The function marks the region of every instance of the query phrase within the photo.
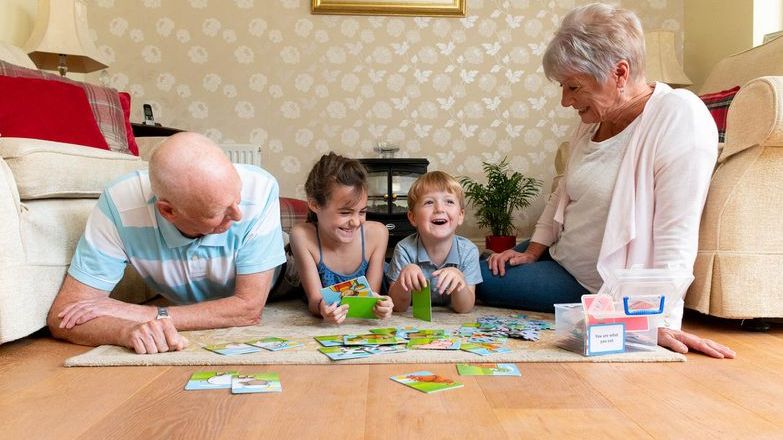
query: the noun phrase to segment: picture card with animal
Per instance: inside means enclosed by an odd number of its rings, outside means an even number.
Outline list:
[[[229,343],[210,345],[203,347],[210,351],[227,356],[232,356],[253,353],[261,351],[260,348],[241,342],[227,342]]]
[[[465,351],[483,356],[500,353],[508,353],[512,350],[500,344],[494,343],[472,343],[466,342],[461,345],[460,349]]]
[[[462,344],[460,338],[411,338],[407,344],[407,348],[412,349],[448,350],[458,350]]]
[[[282,386],[279,378],[279,374],[274,372],[263,372],[265,373],[241,374],[237,375],[232,378],[231,387],[232,394],[261,393],[267,393],[282,392]]]
[[[323,346],[326,347],[343,346],[344,335],[326,335],[322,336],[316,336],[313,338]]]
[[[325,302],[330,305],[335,304],[347,304],[349,308],[346,316],[352,318],[377,319],[373,311],[374,307],[380,298],[374,295],[368,281],[365,276],[362,276],[322,288],[321,292]]]
[[[342,346],[335,346],[331,347],[321,347],[317,349],[332,360],[335,361],[351,359],[362,358],[370,356],[371,354],[363,349],[363,346],[348,347]]]
[[[522,376],[517,366],[511,363],[495,363],[469,364],[460,363],[455,365],[460,376]]]
[[[390,345],[407,342],[405,340],[392,335],[388,335],[369,333],[368,334],[352,335],[344,335],[343,345],[349,346],[362,345]]]
[[[397,382],[425,393],[433,393],[463,387],[463,384],[442,376],[433,373],[429,371],[417,371],[412,373],[393,376],[390,378]]]
[[[185,386],[185,390],[203,390],[226,389],[231,388],[232,377],[238,374],[236,371],[196,371],[191,376]]]
[[[287,339],[276,337],[266,337],[268,338],[257,339],[259,340],[248,341],[248,344],[265,349],[271,351],[278,351],[302,346],[305,345],[301,342],[297,341],[292,341]]]

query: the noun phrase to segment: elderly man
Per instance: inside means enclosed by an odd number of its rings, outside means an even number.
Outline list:
[[[62,286],[49,312],[48,324],[53,336],[84,345],[112,344],[128,347],[138,353],[155,353],[183,349],[188,343],[177,331],[252,325],[258,323],[278,267],[285,262],[282,232],[279,217],[278,184],[270,174],[257,167],[233,164],[208,138],[194,133],[179,133],[166,140],[152,155],[148,171],[138,171],[120,178],[105,189],[89,219]],[[151,287],[176,306],[169,307],[129,304],[109,298],[108,294],[121,278],[129,262]]]

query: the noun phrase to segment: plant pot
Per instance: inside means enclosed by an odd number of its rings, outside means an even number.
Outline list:
[[[516,243],[516,236],[497,236],[491,235],[485,237],[485,243],[486,249],[492,250],[494,252],[499,253],[514,247]]]

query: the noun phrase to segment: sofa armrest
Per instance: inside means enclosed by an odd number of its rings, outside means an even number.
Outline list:
[[[751,80],[741,88],[730,105],[727,117],[726,136],[725,145],[717,162],[722,163],[730,157],[752,146],[783,146],[783,76],[766,76]]]

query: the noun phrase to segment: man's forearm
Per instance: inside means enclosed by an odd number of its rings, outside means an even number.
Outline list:
[[[55,338],[63,339],[76,344],[91,346],[96,346],[109,344],[130,347],[127,336],[130,329],[138,323],[131,320],[109,316],[103,316],[73,327],[69,329],[59,327],[59,318],[49,315],[49,327],[52,334]]]
[[[230,297],[189,305],[169,307],[169,314],[177,330],[196,330],[254,325],[260,322],[261,315],[266,299],[266,294],[263,301],[248,300],[235,295]]]

